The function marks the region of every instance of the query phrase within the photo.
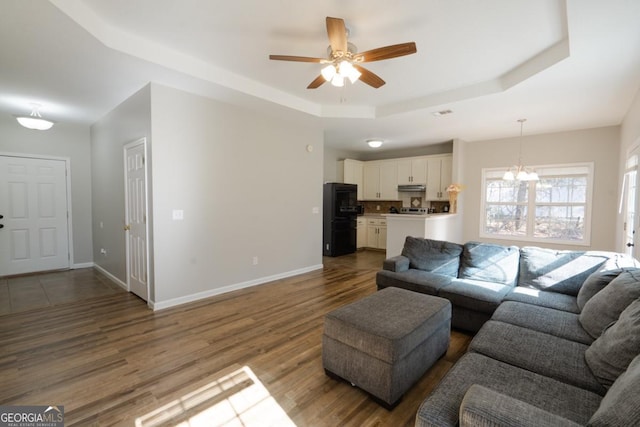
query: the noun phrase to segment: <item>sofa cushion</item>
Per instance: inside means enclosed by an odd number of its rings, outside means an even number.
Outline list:
[[[514,285],[518,275],[520,253],[518,246],[505,246],[494,244],[474,242],[469,242],[464,245],[462,256],[460,262],[459,278],[474,280],[493,282],[511,286]]]
[[[583,344],[506,323],[491,320],[485,323],[469,345],[469,351],[477,352],[497,360],[582,388],[604,395],[606,390],[592,373],[585,361],[584,354],[588,346]]]
[[[460,427],[474,426],[482,426],[486,427],[493,426],[536,427],[581,427],[581,425],[523,401],[498,392],[489,388],[474,384],[469,389],[465,395],[460,408]]]
[[[490,319],[523,327],[573,341],[589,345],[593,343],[593,339],[582,327],[580,323],[578,314],[534,305],[511,301],[504,301],[497,309]]]
[[[396,287],[431,295],[436,295],[441,288],[451,283],[454,278],[450,276],[443,275],[415,269],[410,270],[398,273],[384,270],[378,272],[376,276],[376,283],[379,290],[388,287]]]
[[[534,247],[523,247],[520,252],[520,269],[518,285],[543,290],[562,293],[576,296],[582,284],[590,274],[596,271],[607,259],[605,253],[590,253],[579,251],[563,251]]]
[[[593,296],[585,305],[580,314],[579,319],[584,329],[594,338],[598,338],[602,332],[608,325],[617,320],[624,309],[636,299],[640,297],[640,269],[628,269],[621,273],[614,279],[602,290]]]
[[[605,387],[609,387],[627,368],[632,359],[640,353],[640,299],[637,299],[622,312],[618,320],[607,328],[602,334],[589,348],[585,353],[586,362],[594,374]]]
[[[438,296],[449,299],[454,305],[490,314],[494,312],[505,296],[513,287],[496,283],[464,279],[453,279],[450,284],[444,287],[439,290]]]
[[[581,424],[585,424],[598,407],[603,397],[589,391],[490,358],[477,353],[467,353],[449,370],[438,386],[419,407],[416,416],[415,427],[457,426],[460,408],[464,395],[474,383],[523,401],[557,415]]]
[[[420,238],[407,236],[405,242],[402,252],[402,255],[408,258],[410,262],[410,268],[418,269],[435,273],[456,277],[458,273],[460,256],[462,252],[462,246],[451,242]]]
[[[640,406],[638,390],[640,390],[640,354],[633,359],[625,372],[621,374],[611,387],[603,399],[599,407],[589,421],[588,425],[593,427],[616,426],[631,426],[640,424]]]
[[[585,280],[578,293],[577,300],[578,307],[582,310],[587,302],[597,293],[600,291],[621,273],[624,269],[615,269],[613,270],[600,270],[593,273]]]
[[[508,294],[504,298],[505,301],[513,301],[565,311],[573,313],[579,313],[580,311],[576,301],[576,297],[555,292],[549,292],[523,287],[517,286]]]

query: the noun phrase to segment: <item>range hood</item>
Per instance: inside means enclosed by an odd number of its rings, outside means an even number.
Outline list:
[[[397,191],[400,192],[425,192],[426,190],[426,185],[420,184],[413,184],[409,185],[398,185]]]

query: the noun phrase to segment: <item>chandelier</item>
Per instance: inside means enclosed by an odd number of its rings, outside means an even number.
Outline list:
[[[519,151],[518,164],[511,167],[504,173],[502,179],[506,181],[539,181],[539,176],[535,171],[531,170],[522,164],[522,149],[523,129],[523,125],[526,119],[521,119],[517,120],[520,124],[520,130]]]

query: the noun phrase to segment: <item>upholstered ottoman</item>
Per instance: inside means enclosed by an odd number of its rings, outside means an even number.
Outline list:
[[[327,375],[344,379],[369,393],[388,409],[393,408],[404,394],[448,349],[450,337],[451,303],[445,299],[393,287],[389,287],[355,302],[332,311],[325,316],[322,353],[323,366]]]

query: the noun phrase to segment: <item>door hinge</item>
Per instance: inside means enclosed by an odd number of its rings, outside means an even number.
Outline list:
[[[143,156],[142,159],[142,163],[144,166],[146,158]]]

